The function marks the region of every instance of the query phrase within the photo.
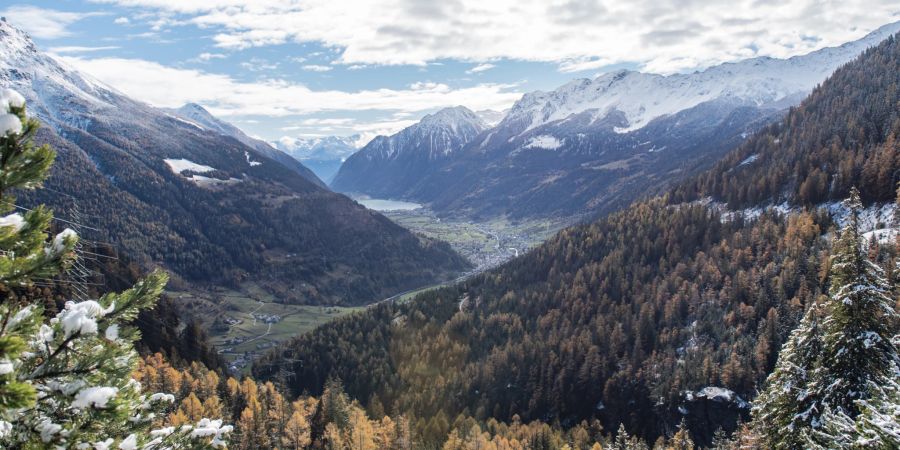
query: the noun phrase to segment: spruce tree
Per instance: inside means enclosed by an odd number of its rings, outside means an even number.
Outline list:
[[[775,449],[786,449],[799,448],[807,439],[808,431],[823,410],[820,397],[815,395],[812,389],[820,365],[821,347],[819,321],[821,305],[813,303],[808,308],[798,327],[794,329],[780,351],[775,369],[768,377],[765,390],[762,391],[754,402],[752,411],[754,419],[751,428],[761,437],[768,447]]]
[[[48,145],[36,146],[32,141],[40,123],[26,116],[24,97],[6,88],[0,92],[0,215],[0,284],[6,293],[0,301],[0,448],[189,448],[224,445],[223,437],[230,429],[219,421],[204,419],[194,426],[150,430],[155,412],[175,399],[171,394],[143,394],[140,383],[132,378],[138,359],[133,345],[139,334],[130,324],[140,311],[153,307],[167,280],[165,272],[156,271],[124,292],[107,294],[96,300],[68,301],[60,312],[48,320],[41,305],[19,300],[9,293],[28,287],[36,279],[48,279],[64,272],[77,257],[74,250],[79,236],[67,228],[51,238],[48,234],[52,218],[51,211],[41,206],[28,209],[17,205],[12,191],[37,188],[48,175],[55,153]],[[28,211],[21,215],[16,209]]]
[[[900,436],[890,436],[897,427],[887,419],[897,416],[897,384],[900,379],[900,366],[895,341],[898,331],[898,317],[894,309],[893,289],[879,266],[868,259],[860,231],[859,215],[862,207],[858,191],[854,188],[846,202],[849,212],[846,223],[833,245],[829,297],[819,305],[813,305],[782,349],[777,366],[754,405],[754,426],[770,448],[853,448],[867,442],[883,444],[887,448],[896,448],[900,443]]]

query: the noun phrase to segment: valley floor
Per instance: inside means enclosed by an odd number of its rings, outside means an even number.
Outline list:
[[[533,219],[514,223],[505,219],[498,219],[482,222],[471,222],[463,220],[439,218],[426,208],[407,210],[379,211],[400,225],[414,232],[448,242],[456,251],[464,256],[475,266],[474,274],[497,266],[523,253],[548,239],[561,229],[573,224],[577,221],[569,218],[551,219]]]
[[[189,291],[171,291],[167,294],[175,299],[181,311],[199,322],[209,335],[209,341],[228,364],[230,371],[236,374],[246,372],[254,360],[265,351],[281,342],[341,316],[364,309],[359,307],[301,305],[277,303],[273,296],[254,283],[247,283],[239,290],[217,287],[206,290],[196,289]]]

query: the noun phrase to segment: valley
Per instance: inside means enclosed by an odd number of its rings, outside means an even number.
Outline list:
[[[453,218],[440,218],[427,208],[419,208],[408,210],[390,210],[381,212],[397,224],[415,233],[419,233],[431,238],[449,243],[452,248],[471,262],[475,268],[468,273],[478,273],[500,265],[538,245],[550,238],[561,229],[577,223],[578,218],[538,219],[527,219],[516,221],[501,219],[479,222]]]
[[[302,305],[279,303],[276,297],[255,283],[245,283],[240,290],[216,287],[204,290],[196,289],[167,292],[176,302],[181,312],[199,323],[209,336],[209,341],[228,365],[229,371],[235,374],[247,373],[252,362],[264,352],[287,339],[306,332],[333,319],[365,309],[360,307]]]

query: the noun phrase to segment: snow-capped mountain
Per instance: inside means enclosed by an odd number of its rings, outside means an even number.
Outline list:
[[[762,57],[714,66],[702,71],[667,76],[623,70],[603,74],[593,79],[576,79],[551,92],[538,91],[527,94],[513,106],[500,125],[520,128],[524,131],[591,110],[591,120],[601,120],[614,111],[622,113],[626,122],[615,131],[623,133],[640,129],[656,118],[676,113],[715,100],[754,105],[761,108],[773,107],[778,108],[795,104],[839,67],[861,53],[865,49],[878,43],[900,30],[900,22],[883,26],[861,39],[836,47],[826,48],[803,55],[785,59]]]
[[[900,30],[900,22],[882,27],[857,41],[787,59],[759,58],[719,65],[693,73],[666,76],[619,70],[590,79],[574,80],[551,92],[535,92],[524,95],[497,126],[485,131],[431,172],[426,181],[395,191],[403,193],[400,199],[426,203],[438,213],[480,216],[537,216],[595,214],[621,208],[635,198],[706,167],[764,125],[779,118],[788,107],[795,105],[838,68],[871,47]]]
[[[39,118],[43,125],[35,137],[37,143],[49,143],[58,154],[44,189],[20,193],[17,203],[29,207],[43,202],[90,240],[108,243],[137,263],[164,266],[178,279],[207,284],[239,285],[246,279],[264,280],[267,289],[284,301],[359,303],[427,284],[466,267],[465,261],[446,246],[423,240],[385,218],[309,180],[254,146],[243,143],[222,123],[195,106],[176,114],[138,102],[42,53],[24,32],[0,19],[0,88],[12,88],[25,96],[28,114]],[[293,259],[284,255],[305,255]]]
[[[275,147],[302,162],[316,173],[316,175],[327,183],[334,177],[343,162],[351,155],[356,152],[363,143],[361,135],[356,134],[349,136],[330,136],[309,138],[285,136],[271,144]]]
[[[279,149],[262,140],[250,137],[237,127],[214,116],[202,106],[195,103],[189,103],[179,108],[166,110],[177,117],[199,128],[210,130],[234,138],[264,155],[284,165],[310,181],[322,187],[327,187],[316,174],[296,159]]]
[[[469,142],[488,127],[477,114],[462,105],[443,109],[433,114],[427,115],[418,122],[391,136],[378,136],[344,162],[331,185],[337,191],[362,193],[374,196],[396,197],[420,181],[433,169],[444,161],[451,159]]]

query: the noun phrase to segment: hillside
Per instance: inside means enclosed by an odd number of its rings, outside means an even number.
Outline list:
[[[468,265],[446,245],[414,235],[381,216],[298,175],[296,171],[232,137],[133,100],[41,53],[24,33],[4,21],[0,23],[0,85],[16,89],[27,98],[29,111],[45,123],[37,138],[52,145],[60,153],[45,189],[19,197],[23,206],[48,203],[63,219],[84,224],[89,239],[110,243],[142,265],[162,264],[188,283],[238,285],[249,278],[259,281],[285,302],[361,304],[446,278]]]
[[[715,201],[723,202],[733,209],[786,203],[790,205],[813,205],[841,200],[853,185],[857,185],[865,202],[890,202],[894,197],[896,184],[900,179],[900,117],[897,112],[900,99],[900,54],[895,36],[879,47],[866,52],[864,67],[857,64],[838,70],[827,83],[817,89],[798,107],[791,110],[781,121],[766,128],[717,163],[713,169],[678,186],[671,197],[672,202],[693,201],[708,197]],[[838,93],[835,86],[847,86],[846,91]]]
[[[211,130],[223,135],[232,137],[263,155],[282,164],[311,182],[321,187],[326,187],[325,183],[314,174],[312,170],[304,166],[301,162],[282,151],[276,149],[262,140],[250,137],[237,127],[214,116],[200,105],[192,103],[168,111],[189,123]]]
[[[779,348],[811,302],[824,292],[829,273],[828,238],[835,221],[824,208],[798,208],[739,214],[690,200],[708,195],[704,190],[686,195],[691,188],[722,177],[751,154],[780,154],[777,158],[760,157],[748,163],[759,174],[781,174],[777,161],[805,161],[818,153],[817,166],[835,173],[848,153],[861,162],[874,157],[895,159],[898,150],[892,135],[900,110],[897,87],[900,70],[900,44],[892,37],[837,71],[777,128],[782,136],[801,136],[804,130],[827,130],[828,135],[853,135],[859,148],[819,153],[817,141],[804,139],[753,138],[725,158],[725,162],[666,196],[638,203],[598,221],[565,230],[540,247],[505,265],[450,288],[424,294],[405,304],[381,304],[365,313],[331,323],[270,354],[254,373],[269,378],[288,361],[303,361],[292,365],[294,391],[318,392],[328,375],[341,377],[351,395],[387,406],[394,412],[438,419],[419,424],[424,433],[443,419],[465,412],[478,419],[559,421],[564,427],[597,417],[608,430],[623,422],[627,430],[650,439],[672,434],[682,418],[699,443],[709,443],[716,428],[732,431],[739,419],[747,419],[750,401],[775,363]],[[872,178],[861,164],[842,181],[849,185],[868,185],[870,202],[885,200],[874,193],[896,189],[890,177]],[[896,256],[891,246],[873,246],[871,256],[890,268]],[[762,195],[739,205],[765,207],[771,201]],[[790,186],[790,178],[773,178],[765,180],[777,186]],[[841,121],[838,114],[864,113],[858,119]],[[890,211],[871,225],[890,219]]]

